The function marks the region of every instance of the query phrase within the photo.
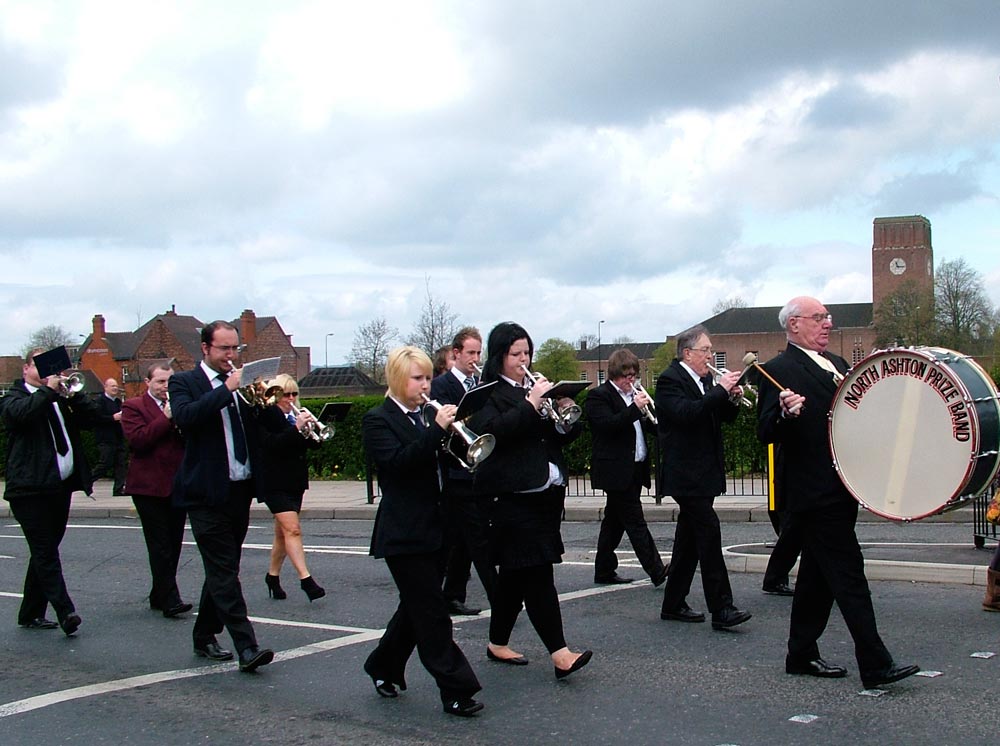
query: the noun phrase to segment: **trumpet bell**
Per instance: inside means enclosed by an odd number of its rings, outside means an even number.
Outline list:
[[[475,469],[493,452],[495,445],[495,437],[491,434],[486,433],[480,436],[468,446],[466,462],[470,465],[470,471]]]

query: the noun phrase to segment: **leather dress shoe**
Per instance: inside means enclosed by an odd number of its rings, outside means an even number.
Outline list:
[[[465,605],[463,602],[456,600],[452,600],[448,602],[448,611],[450,616],[474,616],[480,614],[481,609]]]
[[[554,666],[554,670],[556,679],[562,679],[579,670],[589,663],[593,654],[591,650],[584,650],[574,662],[569,669],[562,669]]]
[[[794,589],[786,583],[775,583],[777,584],[764,585],[761,590],[766,594],[782,596],[794,596]]]
[[[194,652],[197,656],[206,658],[217,661],[225,661],[233,659],[233,653],[223,648],[214,640],[203,643],[195,643],[193,648]]]
[[[492,661],[515,666],[523,666],[528,665],[529,661],[525,656],[518,656],[510,658],[503,658],[495,655],[489,647],[487,649],[487,658]]]
[[[712,614],[712,628],[715,630],[723,630],[731,628],[743,623],[752,618],[752,614],[748,612],[738,609],[733,606],[728,606]]]
[[[654,587],[658,587],[662,585],[666,580],[669,574],[670,568],[669,563],[665,565],[660,573],[652,578],[651,579]]]
[[[465,697],[457,700],[448,700],[443,702],[443,711],[448,714],[463,717],[469,717],[480,711],[484,708],[483,704],[469,697]]]
[[[257,668],[271,663],[274,657],[273,651],[269,649],[261,649],[257,646],[252,646],[239,652],[239,671],[249,673],[255,671]]]
[[[371,677],[373,684],[378,695],[385,698],[394,698],[398,697],[398,692],[393,683],[385,680],[374,677]]]
[[[607,584],[611,585],[618,584],[627,584],[633,582],[633,579],[620,576],[615,572],[608,575],[595,576],[594,581],[597,584]]]
[[[163,609],[162,613],[165,618],[171,618],[192,610],[193,605],[189,603],[180,602]]]
[[[58,623],[42,617],[39,617],[24,623],[19,623],[19,626],[26,629],[45,630],[55,629],[59,627]]]
[[[895,682],[920,672],[920,668],[916,665],[898,666],[894,664],[883,669],[872,672],[867,672],[862,674],[862,682],[865,689],[870,689],[878,686]]]
[[[59,624],[66,636],[72,636],[79,628],[82,622],[81,618],[76,612],[72,612],[60,620]]]
[[[798,675],[805,675],[823,678],[841,678],[847,676],[847,669],[844,667],[830,664],[821,658],[817,658],[803,663],[796,663],[786,658],[785,670],[787,674]]]
[[[693,611],[687,604],[683,604],[676,609],[668,611],[661,611],[660,618],[663,620],[668,620],[692,623],[698,623],[706,621],[704,613]]]

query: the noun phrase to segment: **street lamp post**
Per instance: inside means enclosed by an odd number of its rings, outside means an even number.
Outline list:
[[[327,333],[325,336],[325,367],[329,368],[328,349],[328,341],[329,337],[334,336],[334,333]]]
[[[600,320],[598,326],[598,378],[597,382],[598,384],[602,383],[602,353],[601,332],[601,328],[605,320]]]

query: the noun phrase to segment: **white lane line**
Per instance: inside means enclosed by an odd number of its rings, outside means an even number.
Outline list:
[[[264,624],[278,626],[294,627],[353,633],[362,633],[371,632],[370,628],[351,627],[345,626],[303,622],[271,618],[253,616],[248,618],[254,623]]]
[[[20,593],[9,592],[0,592],[0,597],[21,598],[24,596]]]

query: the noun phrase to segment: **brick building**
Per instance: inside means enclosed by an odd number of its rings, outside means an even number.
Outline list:
[[[142,392],[146,371],[153,362],[171,361],[176,370],[190,370],[201,361],[200,332],[205,323],[193,316],[181,315],[172,307],[169,311],[155,316],[133,332],[107,332],[103,315],[94,315],[92,332],[80,346],[79,369],[93,375],[99,382],[114,377],[124,385],[126,396],[135,396]],[[230,322],[240,331],[240,341],[247,346],[240,357],[243,362],[273,357],[281,357],[280,371],[300,379],[308,373],[310,365],[310,351],[308,347],[295,347],[274,316],[257,317],[251,309],[245,309],[239,318]]]

